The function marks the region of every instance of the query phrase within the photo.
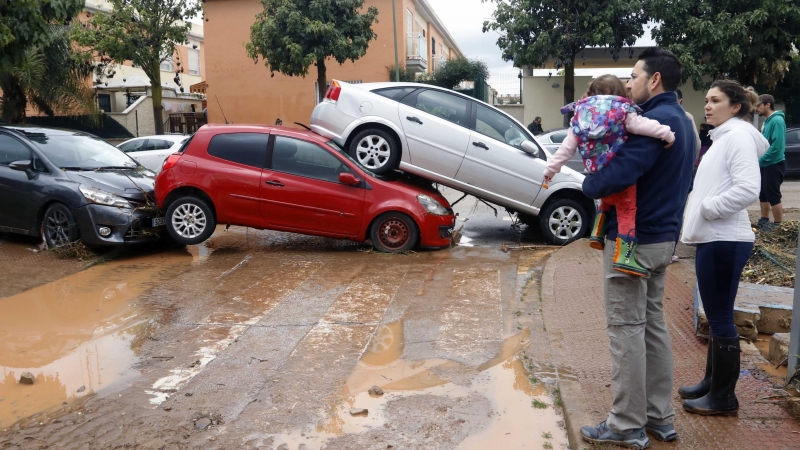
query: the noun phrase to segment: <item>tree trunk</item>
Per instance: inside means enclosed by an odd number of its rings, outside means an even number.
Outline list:
[[[569,64],[565,65],[564,70],[565,77],[564,78],[564,105],[565,105],[575,102],[575,94],[574,61]],[[573,115],[570,111],[570,113],[563,115],[563,126],[567,128]]]
[[[151,83],[152,100],[155,131],[156,136],[164,134],[164,121],[163,117],[162,92],[160,68],[160,64],[159,61],[155,61],[152,65],[150,73],[146,73]]]
[[[0,84],[0,89],[2,89],[3,94],[2,111],[0,116],[9,123],[14,124],[24,123],[26,116],[27,102],[27,98],[23,89],[18,80],[13,75],[4,75]]]
[[[326,68],[324,58],[317,59],[317,65],[318,77],[317,81],[318,87],[318,99],[320,103],[325,97],[327,89],[327,83]]]

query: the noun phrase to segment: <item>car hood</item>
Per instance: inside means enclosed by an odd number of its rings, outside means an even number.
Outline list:
[[[447,208],[450,208],[450,205],[446,198],[436,189],[431,181],[421,178],[393,172],[392,173],[382,176],[380,180],[394,188],[397,188],[415,196],[421,194],[425,194],[430,196]]]
[[[64,171],[69,179],[82,185],[96,188],[119,196],[126,199],[144,203],[148,200],[145,195],[152,201],[155,181],[155,177],[148,171],[133,170],[112,170],[90,171]]]

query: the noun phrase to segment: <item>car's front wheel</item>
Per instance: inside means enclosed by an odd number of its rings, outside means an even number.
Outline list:
[[[368,129],[360,132],[352,139],[349,150],[349,154],[361,165],[372,172],[380,175],[385,174],[395,169],[398,165],[400,154],[400,149],[392,136],[385,131],[378,129]]]
[[[69,208],[60,203],[55,203],[48,207],[43,216],[42,229],[43,235],[49,249],[65,246],[78,239],[80,235],[77,223]]]
[[[584,236],[588,232],[590,219],[586,210],[581,204],[574,200],[568,199],[556,199],[540,212],[539,219],[540,228],[546,239],[556,245],[565,245]]]
[[[212,210],[205,200],[192,196],[186,196],[176,200],[169,205],[166,215],[167,220],[166,227],[171,237],[176,241],[184,245],[192,245],[200,243],[207,239],[213,234],[216,225],[214,215]]]
[[[383,252],[392,253],[404,252],[412,249],[416,245],[419,235],[418,229],[414,221],[408,215],[398,212],[389,212],[381,215],[374,221],[370,229],[369,236],[376,250]]]

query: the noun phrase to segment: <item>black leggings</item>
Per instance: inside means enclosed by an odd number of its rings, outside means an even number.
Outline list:
[[[733,319],[733,308],[742,271],[752,252],[753,242],[740,242],[718,241],[698,244],[696,255],[696,270],[698,286],[703,305],[713,336],[726,337],[738,337]]]

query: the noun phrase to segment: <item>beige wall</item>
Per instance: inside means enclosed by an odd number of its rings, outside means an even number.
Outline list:
[[[229,122],[273,124],[278,117],[287,125],[293,126],[293,122],[308,124],[315,102],[315,82],[317,78],[316,68],[312,65],[306,77],[289,77],[276,72],[272,78],[262,59],[256,64],[246,55],[244,44],[250,40],[250,29],[256,15],[264,9],[258,0],[206,0],[205,11],[208,22],[204,22],[206,72],[209,123],[224,123],[222,110]],[[387,66],[394,65],[394,44],[391,0],[369,0],[364,6],[375,6],[379,9],[378,22],[372,25],[378,39],[371,42],[365,56],[355,62],[347,62],[341,66],[333,59],[326,60],[328,81],[335,79],[347,81],[376,82],[389,81]],[[412,0],[396,1],[398,52],[401,63],[405,60],[406,50],[405,27],[407,7],[416,12]]]

